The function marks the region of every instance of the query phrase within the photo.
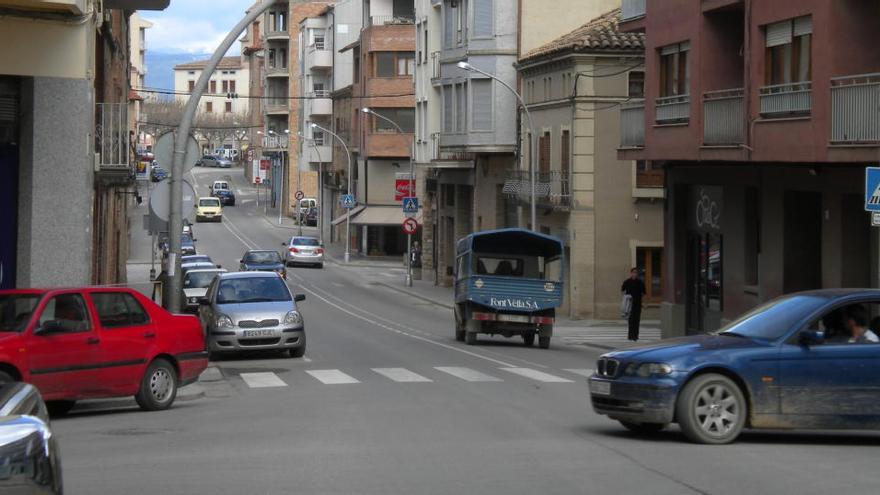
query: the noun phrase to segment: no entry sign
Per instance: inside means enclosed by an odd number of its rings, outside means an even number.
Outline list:
[[[402,224],[402,229],[405,234],[412,235],[416,233],[419,226],[418,222],[413,218],[406,218]]]

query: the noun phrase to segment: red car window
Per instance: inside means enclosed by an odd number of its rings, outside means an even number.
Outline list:
[[[52,326],[54,331],[68,333],[89,331],[91,327],[85,303],[81,295],[74,293],[62,294],[52,297],[46,304],[40,316],[39,321],[40,327]]]
[[[131,295],[123,292],[97,292],[91,294],[92,299],[102,327],[107,328],[116,328],[140,325],[145,324],[149,322],[149,317],[144,309],[136,299]]]

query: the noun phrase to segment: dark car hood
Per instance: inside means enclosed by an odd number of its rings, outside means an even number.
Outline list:
[[[703,334],[691,336],[666,339],[653,343],[632,346],[606,354],[607,356],[625,360],[636,359],[640,361],[649,360],[665,361],[696,352],[709,351],[715,351],[723,349],[735,349],[760,346],[758,342],[748,338]]]
[[[245,270],[267,270],[265,271],[274,270],[279,270],[284,268],[284,264],[281,262],[275,263],[244,263],[243,266]]]

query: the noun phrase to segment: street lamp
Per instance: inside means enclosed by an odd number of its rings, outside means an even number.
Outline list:
[[[412,284],[412,235],[407,233],[407,270],[405,280],[405,285],[411,288]],[[414,142],[410,142],[410,170],[409,193],[410,197],[415,195],[414,176]],[[365,114],[372,115],[392,124],[400,134],[406,134],[403,130],[397,123],[386,117],[374,111],[368,107],[364,107],[361,111]]]
[[[322,127],[315,123],[311,123],[311,129],[318,129],[329,134],[339,141],[345,150],[348,163],[348,194],[352,195],[352,167],[351,154],[344,140],[335,133]],[[351,211],[350,209],[346,215],[346,235],[345,244],[344,261],[347,265],[350,260],[350,233]]]
[[[279,205],[278,226],[282,225],[282,220],[284,201],[284,171],[285,153],[283,150],[284,148],[281,141],[279,141],[279,145],[282,149],[281,156],[281,179],[280,190],[281,204]],[[289,129],[285,129],[285,139],[289,139]],[[297,201],[297,214],[299,209],[299,201]],[[298,185],[299,183],[299,177],[298,179]]]
[[[321,158],[320,151],[314,139],[305,137],[305,135],[301,132],[297,132],[298,137],[304,142],[308,141],[314,149],[317,157],[319,169],[318,184],[319,193],[318,204],[317,226],[319,233],[319,241],[323,246],[323,228],[324,224],[323,219],[324,209],[323,172],[323,163]],[[302,235],[300,228],[300,235]]]
[[[536,148],[534,140],[537,140],[537,135],[532,117],[520,94],[504,81],[493,75],[477,68],[465,61],[461,61],[456,64],[460,69],[481,74],[498,82],[511,92],[517,98],[527,117],[529,124],[530,131],[533,137],[530,141],[530,189],[531,225],[533,231],[537,231],[536,214]],[[520,160],[522,163],[522,153],[520,153]]]

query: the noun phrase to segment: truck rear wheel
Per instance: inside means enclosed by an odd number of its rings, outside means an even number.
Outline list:
[[[550,342],[551,338],[549,337],[539,337],[538,339],[539,347],[542,349],[548,349],[550,346]]]
[[[477,335],[482,329],[482,322],[474,320],[464,320],[465,336],[465,343],[468,345],[475,345],[477,341]]]
[[[524,345],[527,347],[531,347],[534,345],[535,337],[535,333],[533,332],[527,332],[522,335],[524,341]]]
[[[467,345],[475,345],[477,342],[477,334],[473,332],[466,332],[464,340]]]

